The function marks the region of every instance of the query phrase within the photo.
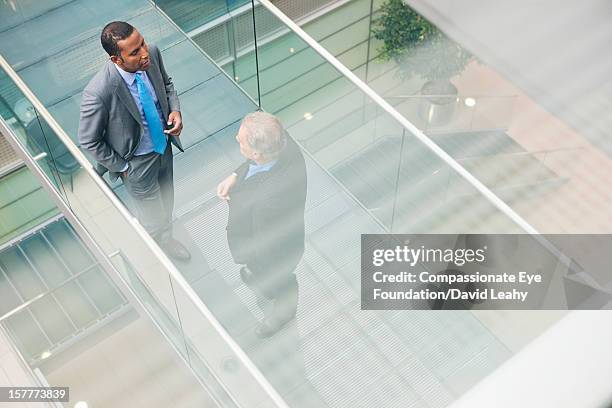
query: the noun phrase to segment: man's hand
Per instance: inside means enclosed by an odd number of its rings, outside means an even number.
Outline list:
[[[129,170],[129,162],[124,166],[124,170],[119,172],[119,177],[120,175],[121,179],[125,181],[127,179]]]
[[[229,193],[232,187],[236,184],[237,180],[237,176],[234,172],[233,174],[224,179],[221,183],[218,184],[217,189],[217,196],[225,201],[230,200]]]
[[[173,127],[164,131],[164,133],[174,136],[179,136],[183,128],[181,113],[177,111],[173,111],[169,114],[168,121],[168,125]]]

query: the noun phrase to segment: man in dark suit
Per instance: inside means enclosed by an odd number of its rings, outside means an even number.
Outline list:
[[[169,255],[178,260],[190,260],[190,253],[182,244],[172,238],[172,216],[174,201],[172,143],[182,150],[178,138],[183,127],[178,97],[171,79],[166,72],[159,50],[153,44],[149,47],[139,32],[128,23],[116,21],[105,25],[101,35],[101,43],[110,58],[84,89],[80,110],[81,114],[78,135],[81,147],[90,153],[102,168],[109,171],[112,182],[120,177],[134,202],[139,221]]]
[[[241,154],[248,160],[220,184],[216,190],[219,197],[229,202],[229,216],[227,230],[228,243],[235,263],[247,265],[240,270],[241,277],[247,285],[274,302],[272,310],[255,329],[258,337],[269,337],[295,317],[298,300],[298,286],[294,271],[302,257],[304,250],[304,213],[307,185],[305,162],[299,147],[286,133],[278,119],[266,112],[254,112],[244,118],[236,138],[240,145]]]

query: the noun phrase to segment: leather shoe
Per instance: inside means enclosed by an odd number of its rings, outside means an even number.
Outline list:
[[[252,272],[246,267],[241,267],[240,270],[240,276],[242,281],[249,287],[253,286],[254,284],[255,279]]]
[[[260,338],[266,338],[270,337],[276,333],[284,326],[296,317],[293,315],[285,318],[281,318],[274,316],[269,317],[265,318],[259,323],[255,329],[255,335]]]
[[[188,261],[191,259],[191,255],[185,246],[178,241],[172,238],[170,238],[161,245],[162,248],[167,255],[177,260],[184,261]]]
[[[270,314],[264,317],[264,319],[259,323],[255,329],[255,335],[260,338],[266,338],[271,336],[278,332],[282,327],[295,318],[297,310],[298,296],[297,286],[289,287],[286,292],[277,298],[274,302],[273,308]]]

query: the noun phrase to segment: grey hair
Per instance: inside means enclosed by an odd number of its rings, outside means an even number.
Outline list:
[[[279,119],[275,116],[266,112],[257,111],[248,114],[242,119],[241,126],[246,130],[247,136],[247,141],[250,147],[267,158],[274,159],[278,157],[281,151],[285,148],[286,144],[287,133],[283,127]]]

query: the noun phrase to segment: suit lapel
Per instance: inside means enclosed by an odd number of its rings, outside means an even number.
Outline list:
[[[151,65],[147,71],[147,74],[151,83],[152,83],[154,89],[158,100],[162,109],[162,113],[166,116],[169,114],[168,109],[168,104],[165,91],[165,88],[163,84],[158,65],[158,61],[151,54]]]
[[[150,55],[151,61],[151,65],[147,71],[147,74],[156,94],[159,103],[164,117],[161,119],[165,122],[169,115],[169,107],[161,72],[159,68],[158,61],[156,57],[157,53],[151,52]],[[180,138],[169,135],[170,142],[176,146],[181,152],[184,152]]]
[[[133,117],[140,125],[142,127],[141,117],[136,104],[133,99],[123,79],[117,71],[113,63],[109,61],[108,69],[111,80],[115,90],[114,92],[125,106],[128,111]]]

